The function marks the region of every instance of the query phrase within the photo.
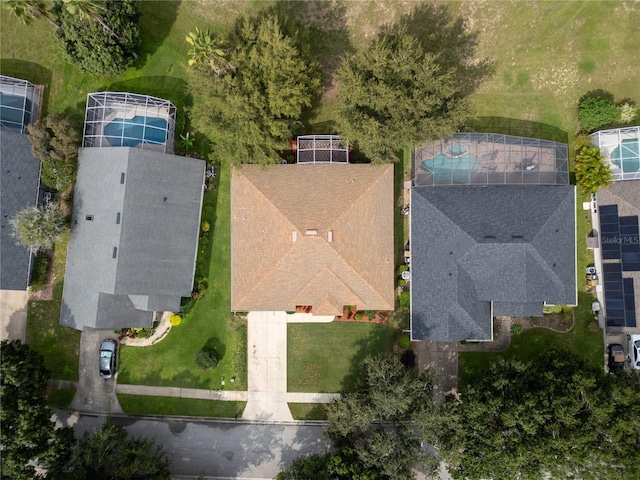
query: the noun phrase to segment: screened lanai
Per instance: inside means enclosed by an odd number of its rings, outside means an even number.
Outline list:
[[[167,100],[145,95],[122,92],[100,92],[88,94],[84,128],[83,141],[83,147],[131,147],[157,151],[165,153],[173,153],[176,107]]]
[[[349,153],[348,142],[340,137],[335,135],[306,135],[297,137],[297,163],[309,164],[324,163],[334,163],[349,164]]]
[[[627,180],[636,180],[640,179],[640,126],[621,128],[600,131],[591,135],[592,143],[600,148],[601,153],[609,164],[612,171],[614,181]]]
[[[39,116],[41,107],[42,95],[41,87],[35,85],[25,80],[15,78],[3,75],[0,75],[0,125],[2,129],[6,129],[18,133],[26,133],[26,128],[28,124],[36,121]]]
[[[567,185],[569,181],[567,144],[524,137],[487,133],[458,133],[444,139],[433,141],[415,149],[413,153],[412,164],[413,186],[456,185],[540,184],[545,185]]]

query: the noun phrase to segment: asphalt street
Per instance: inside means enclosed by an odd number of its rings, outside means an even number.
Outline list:
[[[324,425],[298,422],[292,423],[267,423],[243,421],[225,421],[171,417],[167,419],[119,415],[113,415],[109,417],[113,423],[123,426],[132,435],[151,438],[163,446],[171,462],[171,474],[182,477],[199,477],[222,479],[228,478],[245,479],[271,479],[298,456],[316,453],[321,454],[329,451],[330,445],[323,435]],[[106,415],[84,414],[66,411],[55,411],[56,420],[61,424],[72,426],[77,436],[100,427],[106,420]]]

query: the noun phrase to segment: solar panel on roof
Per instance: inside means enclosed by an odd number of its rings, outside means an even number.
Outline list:
[[[604,235],[605,233],[610,234],[619,233],[620,229],[617,223],[611,223],[607,224],[601,224],[600,229],[601,233]]]
[[[627,271],[640,271],[640,263],[625,263],[624,266],[624,270]]]
[[[639,233],[637,225],[630,225],[626,226],[620,226],[620,234],[623,235],[629,236],[638,237]]]
[[[632,244],[623,244],[619,246],[622,253],[640,253],[640,245]]]
[[[601,225],[608,224],[613,224],[617,225],[619,224],[618,217],[614,215],[601,215],[600,218],[600,223]]]
[[[639,225],[637,216],[625,216],[623,217],[619,217],[619,224],[622,226],[637,226]]]
[[[618,206],[616,205],[603,205],[599,206],[600,215],[618,215]]]
[[[606,273],[613,273],[617,272],[620,273],[621,271],[621,265],[618,263],[607,263],[603,264],[603,272]]]
[[[637,326],[636,321],[636,315],[635,311],[626,311],[625,314],[625,326],[628,327],[633,327],[635,328]]]
[[[640,263],[640,253],[624,253],[621,255],[621,259],[623,263],[623,264],[628,262],[629,263]]]

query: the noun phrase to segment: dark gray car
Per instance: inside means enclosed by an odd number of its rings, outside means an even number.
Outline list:
[[[111,339],[107,339],[102,342],[100,350],[100,359],[99,365],[101,377],[107,379],[112,377],[115,372],[116,368],[117,346],[117,342]]]

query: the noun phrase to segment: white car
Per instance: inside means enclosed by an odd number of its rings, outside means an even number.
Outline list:
[[[626,335],[629,342],[628,349],[628,359],[630,363],[632,369],[640,370],[640,334],[636,334],[632,335]]]

